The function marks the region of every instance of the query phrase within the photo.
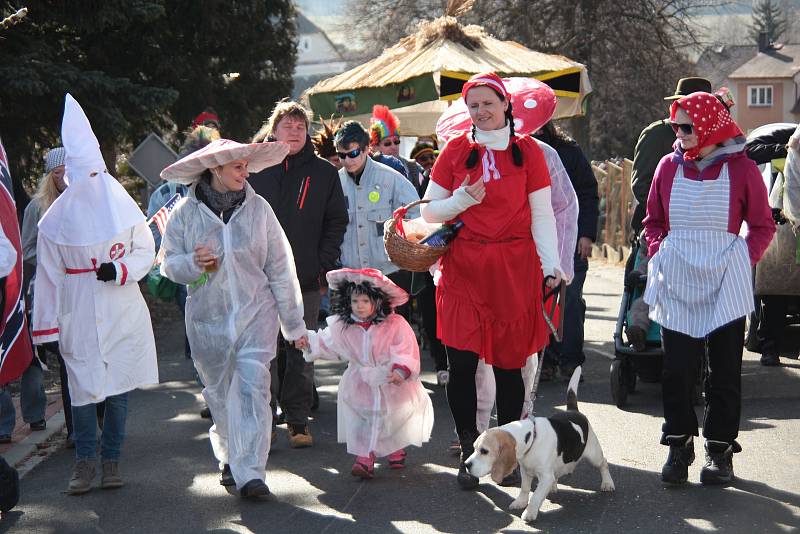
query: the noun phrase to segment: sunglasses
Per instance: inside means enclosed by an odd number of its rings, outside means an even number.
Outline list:
[[[362,152],[362,149],[358,148],[348,152],[337,152],[338,157],[342,160],[346,158],[354,159],[360,156]]]
[[[427,154],[425,155],[421,155],[416,158],[417,162],[435,161],[436,157],[434,154]]]
[[[380,144],[385,147],[389,147],[393,145],[400,145],[401,141],[399,139],[397,140],[393,140],[387,139]]]
[[[670,122],[670,126],[671,126],[676,136],[679,130],[686,135],[692,135],[693,131],[693,124]]]

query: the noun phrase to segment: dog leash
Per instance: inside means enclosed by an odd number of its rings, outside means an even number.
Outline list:
[[[563,309],[559,311],[558,328],[553,324],[552,317],[559,304],[564,301],[566,286],[563,280],[557,288],[547,289],[545,285],[542,305],[545,321],[553,334],[553,338],[559,343],[562,339],[563,335],[564,319]],[[539,354],[537,359],[538,363],[533,383],[530,394],[529,404],[529,408],[527,416],[532,421],[535,416],[534,406],[544,362],[544,349]],[[550,297],[554,297],[550,312],[547,311],[545,303]]]

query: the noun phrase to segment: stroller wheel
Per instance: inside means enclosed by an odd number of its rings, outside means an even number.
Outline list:
[[[632,394],[636,392],[637,382],[637,375],[636,370],[633,365],[629,363],[629,364],[624,366],[625,371],[626,385],[628,392]]]
[[[620,408],[624,407],[626,405],[628,392],[628,387],[626,382],[625,369],[624,361],[621,359],[615,359],[611,362],[610,371],[610,381],[612,398],[616,406]]]

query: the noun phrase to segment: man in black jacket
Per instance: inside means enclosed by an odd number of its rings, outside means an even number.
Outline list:
[[[541,379],[545,380],[553,378],[557,365],[563,377],[569,378],[576,367],[583,364],[586,358],[583,350],[584,340],[584,325],[586,305],[581,294],[588,269],[588,259],[591,255],[591,247],[596,238],[599,209],[598,184],[590,165],[577,143],[557,128],[552,122],[548,122],[543,128],[536,133],[535,137],[553,147],[557,152],[567,172],[577,196],[579,206],[578,227],[578,241],[574,261],[574,278],[566,288],[565,301],[563,305],[564,317],[563,337],[561,343],[551,343],[545,351]]]
[[[347,210],[337,170],[332,164],[316,155],[308,131],[310,121],[309,114],[299,103],[284,101],[277,104],[264,128],[254,137],[254,142],[273,140],[289,143],[290,153],[282,163],[250,176],[250,183],[254,190],[268,201],[278,218],[292,248],[298,277],[302,289],[306,327],[316,330],[320,305],[320,279],[328,271],[336,268],[348,220]],[[305,362],[300,351],[282,341],[284,350],[274,362],[271,374],[273,378],[272,393],[273,412],[278,400],[288,423],[290,444],[294,449],[313,445],[308,423],[313,396],[313,364]],[[285,353],[285,372],[281,375],[279,367]]]

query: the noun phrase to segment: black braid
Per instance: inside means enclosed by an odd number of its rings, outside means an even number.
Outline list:
[[[477,147],[473,147],[470,153],[466,162],[466,168],[471,169],[475,167],[478,161],[479,157],[479,151]],[[472,128],[472,136],[474,140],[476,136],[476,127],[473,123]]]
[[[512,154],[512,160],[516,166],[523,166],[523,159],[522,152],[516,142],[515,135],[515,131],[513,113],[512,105],[509,100],[506,114],[506,118],[509,124],[509,131]]]

